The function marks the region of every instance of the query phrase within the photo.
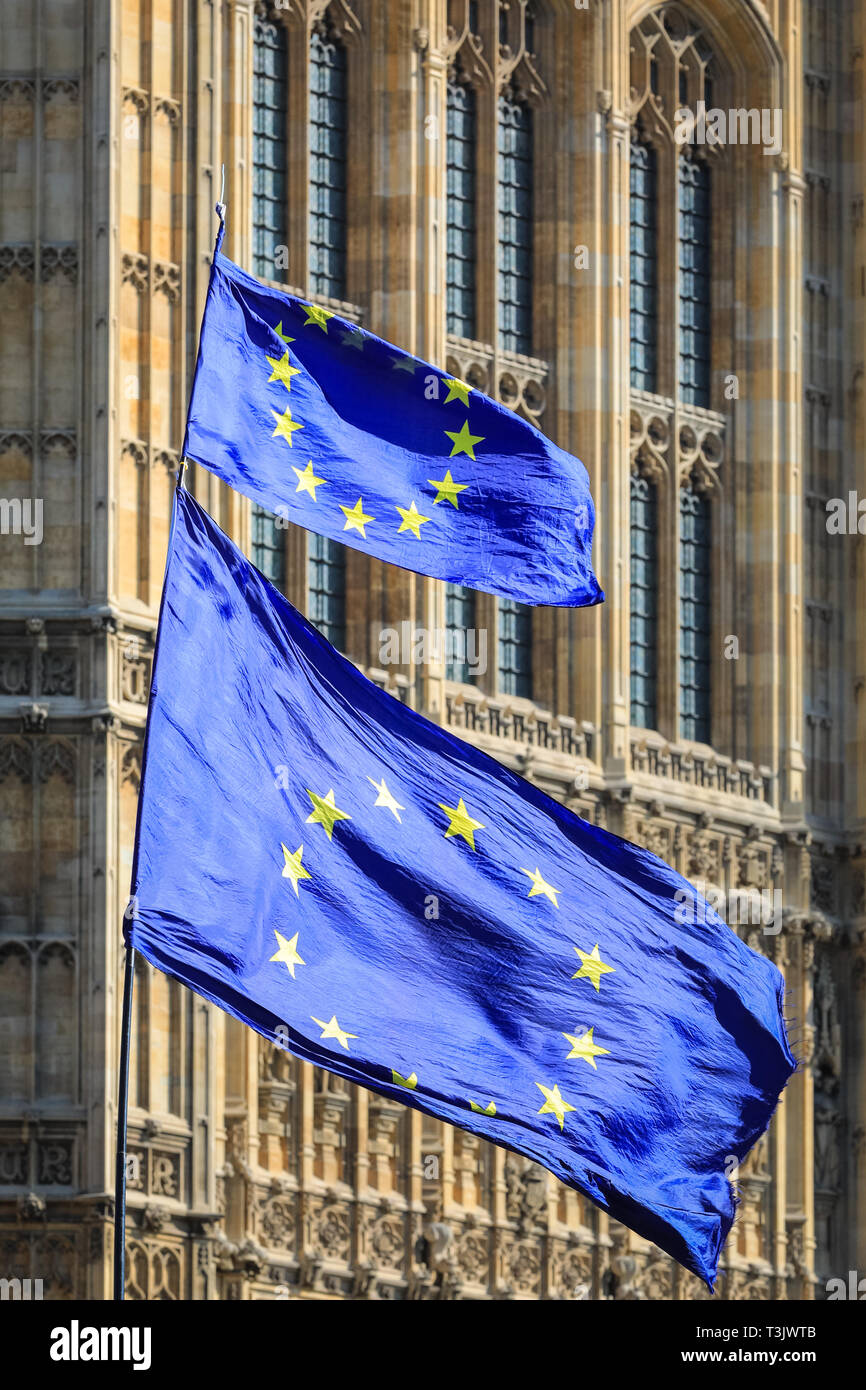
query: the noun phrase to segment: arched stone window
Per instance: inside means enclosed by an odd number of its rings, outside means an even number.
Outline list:
[[[647,13],[633,29],[630,40],[632,136],[630,150],[630,367],[632,428],[631,573],[631,723],[672,737],[708,743],[714,740],[712,692],[715,642],[713,593],[720,556],[720,465],[724,458],[727,420],[719,364],[730,360],[729,279],[724,233],[713,219],[713,208],[726,202],[727,153],[721,142],[704,142],[698,117],[731,83],[699,16],[699,8],[668,2]]]
[[[253,33],[253,175],[252,186],[253,268],[255,274],[270,280],[285,279],[285,270],[277,249],[287,244],[288,155],[287,150],[288,82],[287,31],[281,24],[264,12],[255,14]]]
[[[537,112],[548,91],[539,72],[535,55],[536,29],[552,23],[549,9],[536,14],[532,0],[448,0],[445,169],[446,175],[446,369],[540,426],[546,399],[547,363],[534,356],[537,307],[535,289],[536,234]],[[446,629],[452,650],[459,646],[458,619],[471,613],[471,625],[490,632],[497,653],[486,684],[490,693],[532,697],[533,619],[531,609],[482,595],[470,598],[450,585],[446,595]],[[467,663],[454,659],[445,663],[448,680],[467,680]]]
[[[347,58],[345,46],[320,23],[314,27],[310,42],[309,132],[310,160],[309,292],[312,296],[344,299],[346,295],[347,232],[348,88]]]

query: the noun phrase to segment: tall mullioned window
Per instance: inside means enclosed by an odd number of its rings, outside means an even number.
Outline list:
[[[679,334],[679,393],[683,402],[705,408],[710,407],[711,362],[710,343],[711,307],[711,275],[710,172],[705,162],[683,157],[678,160]]]
[[[715,592],[721,525],[728,507],[722,485],[728,452],[728,407],[716,394],[713,363],[731,358],[734,327],[733,263],[729,244],[717,238],[718,209],[732,197],[731,150],[703,139],[701,111],[731,105],[741,79],[716,49],[697,5],[644,5],[628,37],[632,120],[629,180],[631,451],[635,476],[631,480],[630,573],[631,725],[702,743],[731,737],[729,712],[711,687],[716,675],[711,617],[716,598],[725,612],[730,594]],[[679,113],[692,113],[691,130],[685,123]],[[747,214],[734,208],[735,221]],[[693,460],[686,473],[684,454]]]
[[[500,693],[530,698],[532,693],[532,631],[531,608],[513,600],[500,599],[498,606],[498,688]]]
[[[467,633],[475,631],[476,596],[473,590],[463,585],[448,583],[446,587],[446,679],[463,682],[469,681],[471,673],[468,657]]]
[[[711,506],[708,498],[689,487],[680,488],[680,533],[679,642],[680,732],[685,738],[709,743],[711,734],[710,680],[711,602]]]
[[[347,109],[348,91],[346,50],[341,44],[314,30],[311,40],[309,109],[310,163],[309,292],[311,296],[346,299],[347,225],[346,203],[347,191]]]
[[[656,181],[656,153],[652,147],[633,139],[631,146],[630,177],[630,311],[631,385],[637,389],[654,393],[657,388],[656,358],[657,342],[657,234]]]
[[[476,299],[475,282],[476,244],[476,94],[468,85],[453,80],[448,82],[447,95],[446,183],[446,326],[449,333],[465,338],[476,337]]]
[[[308,533],[308,588],[307,605],[309,619],[332,644],[341,649],[345,648],[346,626],[346,551],[341,544],[320,535]]]
[[[657,727],[657,586],[658,548],[657,489],[645,478],[632,474],[630,508],[630,611],[631,725],[652,729]]]
[[[286,553],[285,549],[286,531],[285,523],[280,524],[277,518],[258,505],[253,504],[251,513],[252,531],[252,544],[251,549],[253,563],[266,577],[280,589],[284,588],[286,577]]]
[[[533,129],[532,110],[525,104],[502,96],[498,109],[497,191],[498,245],[497,287],[499,344],[504,349],[529,355],[532,349],[533,251]]]
[[[287,40],[285,27],[256,16],[254,23],[253,56],[253,167],[252,212],[253,236],[253,270],[256,275],[271,280],[286,278],[277,249],[287,244]]]

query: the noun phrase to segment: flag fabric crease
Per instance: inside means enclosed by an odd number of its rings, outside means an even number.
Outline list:
[[[276,516],[398,566],[530,604],[585,606],[604,600],[590,561],[595,513],[585,466],[514,412],[464,382],[390,344],[327,309],[262,284],[216,250],[207,298],[183,452]]]
[[[783,979],[772,962],[748,948],[714,912],[678,914],[685,879],[651,854],[577,817],[542,791],[373,685],[296,612],[181,487],[177,492],[158,635],[141,786],[127,939],[147,960],[299,1057],[532,1158],[712,1285],[735,1207],[728,1175],[766,1128],[794,1064],[782,1017]]]

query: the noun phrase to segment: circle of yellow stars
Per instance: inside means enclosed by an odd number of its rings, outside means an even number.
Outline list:
[[[436,803],[447,819],[444,838],[463,841],[473,853],[477,853],[475,835],[488,827],[473,816],[460,795],[456,804]],[[322,793],[306,788],[312,807],[305,823],[321,826],[330,842],[339,823],[353,818],[336,804],[334,788]],[[296,339],[284,333],[282,320],[273,330],[284,346],[282,354],[267,355],[268,384],[278,383],[291,395],[293,379],[303,371],[292,363],[289,347]],[[565,1060],[583,1061],[597,1071],[597,1058],[610,1055],[610,1051],[594,1041],[594,1025],[579,1031],[576,1025],[574,1033],[562,1032],[570,1047]],[[581,963],[572,980],[587,980],[598,994],[604,977],[616,969],[602,959],[597,942],[590,951],[574,946]],[[537,1114],[552,1116],[562,1132],[567,1115],[577,1109],[561,1093],[560,1084],[535,1083],[545,1099]],[[427,478],[427,485],[435,491],[431,505],[448,505],[459,511],[460,496],[470,485],[455,479],[449,466],[442,478]],[[463,455],[476,462],[475,448],[484,442],[484,436],[471,433],[468,414],[456,430],[443,430],[451,444],[449,460]],[[363,495],[359,495],[353,505],[338,503],[344,517],[343,531],[355,531],[366,541],[367,527],[383,520],[365,508]],[[313,876],[303,863],[303,843],[293,853],[283,844],[283,876],[289,880],[297,898],[302,884],[313,881]],[[433,520],[419,508],[416,498],[410,498],[408,506],[394,506],[399,518],[398,532],[420,540],[423,527]],[[274,928],[278,949],[269,961],[284,965],[294,980],[296,967],[306,964],[298,951],[299,932],[289,939]],[[328,487],[328,478],[319,475],[311,457],[303,468],[291,465],[297,481],[295,491],[318,503],[317,489]],[[562,890],[547,881],[539,865],[519,869],[530,881],[527,898],[545,897],[556,910]],[[290,402],[280,411],[271,409],[275,425],[272,435],[294,449],[294,435],[305,428],[303,422],[294,418]],[[312,1020],[321,1030],[320,1040],[333,1041],[346,1051],[358,1036],[341,1027],[335,1014],[327,1021],[311,1015]],[[377,793],[373,806],[391,814],[402,824],[401,812],[405,810],[382,778],[366,777]],[[301,304],[306,316],[301,326],[328,334],[333,312],[319,305]],[[444,405],[456,402],[469,411],[472,386],[453,376],[441,379],[447,390]],[[342,325],[341,343],[355,350],[364,350],[364,333],[353,324]],[[392,370],[414,374],[419,365],[408,353],[392,355]],[[393,1085],[414,1091],[419,1081],[414,1070],[407,1077],[392,1069]],[[493,1118],[497,1112],[493,1099],[484,1104],[468,1099],[470,1111]]]
[[[486,831],[487,825],[471,813],[463,796],[458,796],[456,807],[447,802],[435,803],[444,814],[443,838],[461,840],[473,853],[477,853],[476,834]],[[335,789],[331,787],[323,793],[307,786],[306,793],[313,808],[304,820],[307,825],[320,825],[330,843],[340,823],[352,820],[352,816],[337,804]],[[569,1045],[564,1060],[583,1062],[598,1072],[598,1058],[610,1056],[612,1051],[594,1040],[595,1026],[575,1025],[574,1031],[562,1030],[561,1035]],[[598,995],[604,977],[616,971],[602,956],[597,942],[590,950],[574,946],[581,965],[571,979],[587,981]],[[578,1108],[563,1095],[560,1082],[546,1083],[537,1080],[536,1085],[544,1098],[538,1116],[551,1116],[563,1132],[568,1115]],[[530,880],[526,898],[543,897],[558,911],[562,889],[547,881],[540,866],[520,866],[518,871]],[[274,928],[278,948],[270,962],[285,965],[292,979],[296,978],[296,967],[306,964],[299,951],[299,932],[289,939]],[[284,867],[281,874],[290,881],[296,897],[300,897],[300,885],[314,877],[303,862],[303,843],[293,853],[283,844]],[[402,824],[401,813],[407,809],[396,797],[385,779],[367,775],[366,780],[376,792],[372,807],[386,811]],[[321,1029],[320,1041],[332,1041],[347,1052],[359,1036],[341,1025],[333,1013],[329,1021],[311,1014],[312,1021]],[[413,1071],[407,1076],[392,1068],[392,1083],[402,1089],[415,1090],[418,1085],[418,1074]],[[492,1118],[497,1115],[495,1100],[484,1102],[468,1097],[469,1111]]]
[[[397,534],[420,540],[423,527],[434,521],[413,496],[406,506],[394,505],[395,518],[379,517],[366,509],[363,494],[353,503],[337,503],[344,516],[342,531],[356,533],[366,540],[368,525],[395,523]],[[269,369],[267,384],[278,383],[291,396],[294,377],[302,374],[303,368],[293,363],[290,347],[297,339],[284,332],[282,320],[272,329],[283,347],[282,353],[264,353]],[[441,478],[428,478],[425,483],[433,490],[431,506],[446,505],[460,511],[460,496],[471,485],[454,477],[449,466]],[[475,447],[483,443],[485,437],[471,433],[468,414],[457,429],[442,431],[450,442],[449,460],[464,455],[476,462]],[[294,450],[296,433],[305,429],[303,420],[296,418],[290,400],[280,409],[269,408],[274,424],[272,435]],[[313,503],[319,503],[318,488],[328,488],[329,480],[318,473],[311,457],[303,468],[290,464],[296,479],[295,493],[304,495]],[[299,327],[328,334],[333,312],[321,306],[304,302],[299,305],[305,316]],[[443,405],[455,402],[469,411],[472,386],[456,377],[443,377],[437,379],[447,390]],[[363,352],[365,335],[357,325],[343,322],[339,336],[344,346]],[[399,352],[391,356],[392,370],[414,374],[422,364],[406,353]]]

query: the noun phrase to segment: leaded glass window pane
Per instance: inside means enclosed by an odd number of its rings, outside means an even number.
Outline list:
[[[499,343],[503,349],[528,354],[532,348],[533,172],[533,126],[531,109],[524,104],[502,97],[499,103],[497,185],[498,237],[498,317]]]
[[[276,586],[281,589],[285,587],[286,571],[285,546],[286,530],[285,523],[280,524],[280,520],[260,506],[253,504],[251,516],[252,528],[252,559],[255,566]]]
[[[656,488],[644,478],[633,475],[631,479],[630,532],[630,610],[631,725],[653,729],[657,727],[657,624],[658,528]]]
[[[346,549],[339,543],[311,532],[308,536],[308,590],[307,603],[309,619],[332,644],[341,649],[345,648],[346,625],[345,615],[346,593]]]
[[[309,291],[312,296],[345,299],[347,231],[346,204],[347,176],[347,69],[346,52],[342,45],[314,31],[311,39],[309,113],[310,139],[310,212]]]
[[[680,396],[683,402],[705,408],[710,407],[711,363],[711,275],[710,172],[705,162],[683,157],[678,160],[679,200],[679,380]]]
[[[708,743],[711,737],[710,643],[711,639],[711,505],[708,498],[687,487],[680,490],[680,611],[679,615],[680,733],[685,738]]]
[[[252,192],[253,272],[265,279],[276,280],[285,278],[285,270],[277,265],[278,248],[287,245],[287,60],[286,29],[257,16],[254,23],[253,62],[253,187]]]
[[[657,302],[657,231],[656,190],[656,152],[651,147],[634,141],[631,146],[630,185],[630,307],[631,385],[637,389],[655,393],[657,388],[656,364]]]
[[[453,81],[448,83],[447,96],[446,179],[447,183],[446,216],[446,324],[448,333],[471,339],[476,336],[476,300],[475,277],[476,255],[476,95],[471,87]]]
[[[467,632],[475,630],[476,596],[473,590],[462,585],[447,583],[446,591],[446,678],[455,681],[466,682],[470,680],[472,672],[468,661]]]
[[[513,600],[500,599],[498,613],[498,688],[500,693],[530,698],[532,693],[532,635],[531,608]]]

